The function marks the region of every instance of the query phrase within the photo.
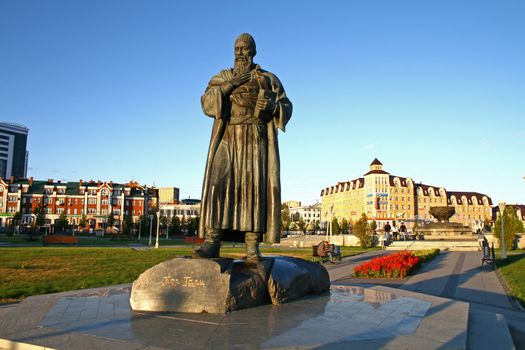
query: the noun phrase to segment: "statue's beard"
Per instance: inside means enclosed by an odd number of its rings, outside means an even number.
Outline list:
[[[250,57],[242,57],[242,56],[236,58],[234,64],[233,72],[235,76],[242,74],[246,72],[250,71],[253,61],[254,60]]]

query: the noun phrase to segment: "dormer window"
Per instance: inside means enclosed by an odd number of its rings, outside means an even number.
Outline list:
[[[108,194],[108,190],[107,189],[103,189],[101,192],[102,195],[107,196]]]

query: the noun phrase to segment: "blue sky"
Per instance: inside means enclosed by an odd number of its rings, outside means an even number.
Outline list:
[[[212,121],[202,113],[199,100],[211,76],[233,64],[233,40],[242,32],[251,32],[257,43],[256,63],[279,76],[295,109],[286,133],[280,133],[282,198],[315,203],[323,187],[362,176],[376,156],[390,173],[456,191],[474,191],[488,194],[496,203],[500,198],[512,203],[525,203],[525,121],[525,1],[332,1],[328,2],[280,1],[273,2],[221,1],[46,0],[0,0],[0,120],[29,126],[29,175],[38,179],[138,181],[142,183],[180,187],[182,198],[199,198]]]

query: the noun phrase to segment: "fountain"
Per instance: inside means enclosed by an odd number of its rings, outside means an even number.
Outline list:
[[[447,206],[438,206],[429,208],[432,215],[439,222],[428,223],[416,228],[416,233],[420,235],[424,235],[425,240],[430,240],[459,239],[471,239],[475,238],[470,227],[459,223],[452,223],[448,221],[455,213],[455,208]]]

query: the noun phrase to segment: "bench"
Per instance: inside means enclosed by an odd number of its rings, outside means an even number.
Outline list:
[[[321,262],[322,263],[326,261],[329,261],[329,257],[328,255],[323,257],[319,256],[318,251],[318,245],[313,245],[312,248],[312,261],[316,262],[317,261]],[[332,256],[333,259],[338,259],[336,260],[341,261],[341,257],[340,246],[336,246],[335,244],[330,244]]]
[[[192,249],[193,248],[195,244],[200,245],[202,245],[203,244],[205,239],[197,236],[184,236],[184,242],[192,245]]]
[[[482,246],[483,255],[481,263],[481,270],[483,269],[483,265],[484,263],[491,264],[494,270],[495,268],[495,256],[494,249],[494,245],[493,241],[490,248],[489,246],[487,240],[483,241]]]
[[[47,235],[42,237],[43,245],[46,246],[52,244],[74,244],[76,247],[78,244],[78,237],[74,236],[56,235]]]

